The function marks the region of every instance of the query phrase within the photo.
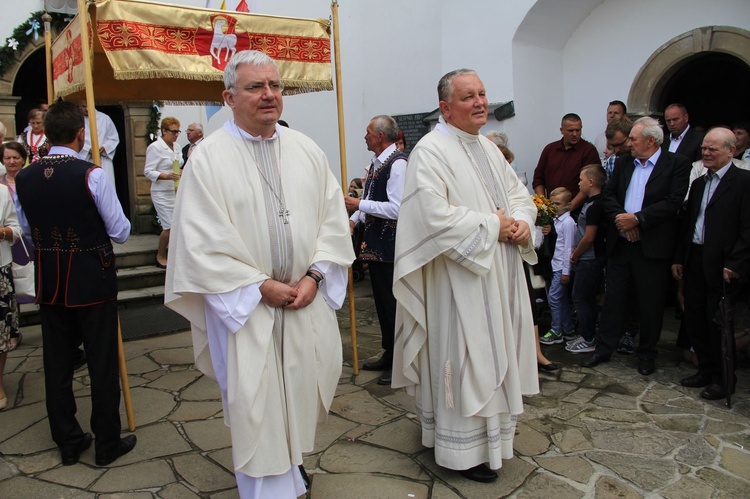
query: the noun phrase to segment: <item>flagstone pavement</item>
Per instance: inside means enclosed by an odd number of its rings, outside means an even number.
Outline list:
[[[546,349],[550,357],[565,364],[561,372],[540,375],[541,394],[526,399],[526,411],[518,420],[514,458],[505,461],[495,484],[476,484],[435,465],[432,450],[422,447],[412,397],[376,383],[377,373],[363,371],[354,377],[347,305],[339,312],[345,364],[328,420],[318,427],[315,449],[303,462],[313,481],[308,498],[430,498],[434,499],[511,497],[564,499],[585,497],[750,498],[750,370],[743,368],[731,411],[721,401],[707,402],[697,396],[698,390],[680,387],[678,379],[694,372],[672,347],[676,323],[667,320],[657,372],[648,378],[637,374],[633,357],[617,355],[608,363],[591,370],[575,365],[579,359],[557,346]],[[0,498],[238,498],[232,473],[229,431],[224,425],[218,387],[194,369],[190,332],[126,342],[125,348],[139,443],[133,451],[105,469],[93,465],[93,448],[85,451],[79,464],[63,468],[49,433],[44,404],[41,334],[38,327],[24,328],[24,344],[7,359],[5,386],[10,404],[0,415]],[[368,283],[357,283],[357,316],[360,362],[378,354],[379,330]],[[74,382],[81,424],[87,429],[90,415],[89,381],[85,368],[78,371]]]

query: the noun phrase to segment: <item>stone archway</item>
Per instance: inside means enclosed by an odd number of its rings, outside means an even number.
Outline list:
[[[637,115],[659,116],[662,112],[660,99],[666,85],[673,76],[696,56],[703,53],[721,53],[733,56],[750,66],[750,31],[728,26],[706,26],[689,31],[672,39],[655,51],[641,68],[635,78],[628,97],[628,108],[630,113]]]

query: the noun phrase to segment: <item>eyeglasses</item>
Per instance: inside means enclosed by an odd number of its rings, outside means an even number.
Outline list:
[[[629,139],[627,137],[626,139],[618,143],[615,143],[610,141],[609,144],[612,149],[623,146]]]
[[[271,92],[275,93],[279,93],[283,92],[284,88],[284,84],[281,82],[271,82],[267,84],[255,84],[242,87],[242,89],[252,94],[258,94],[264,92],[267,87]]]
[[[167,131],[176,135],[180,134],[181,132],[181,130],[172,130],[168,129],[164,131]]]

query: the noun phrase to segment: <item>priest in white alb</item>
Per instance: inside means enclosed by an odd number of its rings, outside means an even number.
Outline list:
[[[342,366],[341,340],[335,310],[342,305],[346,294],[347,270],[354,257],[342,192],[320,148],[302,133],[276,125],[282,111],[282,84],[276,64],[262,52],[242,51],[233,56],[225,69],[223,97],[234,117],[203,141],[191,156],[191,167],[184,171],[176,199],[168,259],[165,303],[191,321],[196,366],[207,375],[217,380],[221,391],[225,421],[231,430],[233,462],[241,498],[294,498],[305,493],[302,454],[313,449],[316,425],[327,414],[337,386]]]
[[[115,181],[114,166],[113,162],[120,139],[113,121],[107,114],[96,110],[96,121],[97,133],[100,156],[100,164],[113,186],[116,185]],[[91,162],[93,161],[91,150],[90,125],[87,106],[81,105],[85,118],[85,143],[78,155],[80,159]]]
[[[410,155],[396,241],[394,293],[398,301],[392,387],[405,387],[416,399],[416,406],[421,425],[423,445],[434,448],[436,463],[475,481],[488,482],[495,480],[503,459],[512,459],[516,417],[523,412],[522,396],[538,393],[534,324],[522,262],[536,263],[531,232],[537,212],[528,192],[495,145],[478,133],[487,120],[488,103],[482,82],[473,70],[458,70],[445,75],[438,84],[439,104],[442,115],[437,128],[420,140]]]

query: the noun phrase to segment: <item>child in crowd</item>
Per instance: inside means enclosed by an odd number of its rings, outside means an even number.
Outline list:
[[[600,202],[601,192],[606,180],[606,173],[601,165],[593,164],[584,167],[580,172],[579,181],[580,192],[588,198],[584,203],[578,218],[578,223],[575,238],[576,246],[569,260],[575,265],[575,278],[572,289],[573,300],[577,313],[580,337],[568,342],[565,349],[573,353],[595,352],[595,336],[598,313],[597,296],[606,260],[606,250],[604,238],[606,231],[603,227],[606,222],[606,216]]]
[[[572,193],[562,186],[553,190],[550,194],[550,200],[557,208],[557,216],[554,221],[554,228],[557,234],[552,261],[552,277],[548,294],[548,302],[552,316],[551,329],[544,335],[538,341],[546,346],[563,342],[563,337],[573,337],[574,329],[569,289],[571,264],[570,259],[574,244],[576,225],[569,212]]]

